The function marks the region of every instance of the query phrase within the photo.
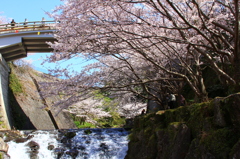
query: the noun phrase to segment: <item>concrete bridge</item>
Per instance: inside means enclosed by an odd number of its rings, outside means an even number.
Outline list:
[[[33,53],[50,52],[53,50],[45,42],[52,42],[56,40],[53,37],[53,33],[55,30],[55,21],[34,21],[32,22],[26,22],[10,24],[0,24],[0,114],[1,116],[0,121],[2,121],[6,124],[4,129],[10,130],[11,128],[10,112],[9,103],[8,90],[9,74],[10,70],[7,64],[8,61],[10,61],[22,58],[27,57],[27,53]]]

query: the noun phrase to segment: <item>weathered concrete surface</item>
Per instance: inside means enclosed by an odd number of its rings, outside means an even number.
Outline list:
[[[56,96],[52,97],[48,97],[43,99],[43,97],[41,97],[45,102],[45,104],[51,112],[52,116],[56,122],[58,129],[64,129],[77,128],[73,122],[72,118],[71,118],[69,113],[67,112],[61,111],[59,112],[60,109],[58,108],[52,107],[53,102],[59,101],[60,99],[60,97],[59,96]],[[34,84],[39,85],[39,82],[53,81],[55,79],[49,76],[48,76],[49,78],[48,79],[45,75],[44,77],[43,74],[44,73],[38,72],[37,71],[38,75],[35,73],[36,74],[32,74],[32,77],[37,83]],[[41,90],[39,91],[43,91],[45,90]]]
[[[27,117],[28,118],[21,122],[22,128],[18,127],[18,129],[55,129],[55,128],[47,112],[44,108],[44,104],[42,101],[34,82],[27,71],[25,72],[17,71],[17,67],[16,69],[12,69],[12,73],[16,74],[20,82],[23,87],[24,93],[17,94],[14,95],[18,105],[12,105],[13,110],[14,109],[19,106]],[[19,119],[15,118],[13,119],[16,121]],[[15,104],[17,103],[13,103],[11,104]],[[14,115],[18,113],[16,111],[16,113]]]
[[[12,121],[7,119],[10,118],[10,114],[9,103],[8,89],[9,73],[10,70],[7,64],[4,59],[3,60],[1,53],[0,55],[0,120],[2,123],[0,125],[0,129],[9,130],[11,126],[11,122]]]
[[[12,69],[12,73],[16,74],[20,82],[23,86],[23,88],[24,92],[17,95],[13,95],[15,96],[15,102],[12,102],[12,108],[15,109],[16,107],[20,107],[21,109],[17,111],[19,111],[25,119],[21,121],[20,120],[20,115],[19,117],[13,116],[15,118],[14,122],[18,124],[18,129],[45,129],[43,130],[50,129],[63,129],[76,128],[76,127],[71,118],[69,114],[65,112],[60,112],[58,116],[55,116],[55,110],[52,110],[51,105],[52,102],[60,99],[57,97],[52,98],[44,99],[39,92],[38,82],[48,80],[50,80],[42,77],[42,73],[40,72],[35,71],[31,69],[25,69],[24,71],[20,71],[15,67],[16,68]],[[18,115],[18,112],[15,111],[13,114]]]

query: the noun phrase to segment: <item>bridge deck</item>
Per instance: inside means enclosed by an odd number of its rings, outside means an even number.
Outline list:
[[[10,24],[0,24],[0,52],[6,61],[10,61],[26,57],[28,53],[38,52],[36,53],[44,52],[50,52],[54,50],[45,42],[53,42],[57,40],[55,39],[54,39],[52,35],[53,31],[55,31],[55,21],[36,21],[32,22],[25,22],[17,23],[13,26]],[[41,31],[41,36],[40,34]]]
[[[0,24],[0,34],[9,33],[15,33],[13,32],[18,33],[19,31],[23,31],[40,30],[55,30],[55,27],[56,21],[34,21],[30,22],[26,22],[14,23],[13,25],[9,23],[7,24]]]

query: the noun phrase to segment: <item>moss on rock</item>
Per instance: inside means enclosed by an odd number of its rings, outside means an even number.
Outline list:
[[[138,116],[134,121],[134,126],[129,137],[130,140],[128,153],[126,159],[136,158],[143,159],[148,159],[150,154],[151,159],[158,158],[176,158],[180,159],[205,158],[216,158],[223,159],[235,156],[240,155],[237,151],[240,144],[240,109],[239,105],[240,101],[240,94],[236,94],[223,98],[217,98],[209,102],[194,104],[190,106],[180,107],[176,109],[161,111],[143,116]]]

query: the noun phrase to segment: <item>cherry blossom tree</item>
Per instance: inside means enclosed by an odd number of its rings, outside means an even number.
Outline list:
[[[91,92],[96,89],[110,92],[116,96],[122,96],[127,93],[128,98],[137,97],[154,100],[161,104],[164,98],[163,91],[173,91],[177,92],[176,87],[186,83],[192,88],[198,100],[202,101],[206,101],[208,97],[202,73],[202,65],[207,65],[213,69],[223,84],[237,88],[239,81],[239,34],[239,16],[238,1],[224,0],[207,1],[205,0],[199,1],[193,0],[189,1],[181,0],[151,0],[147,1],[133,0],[114,0],[110,1],[102,0],[66,0],[64,5],[58,6],[54,12],[49,14],[60,22],[57,26],[57,31],[55,36],[59,41],[50,45],[55,49],[55,53],[46,60],[49,62],[54,62],[62,60],[66,60],[76,57],[82,58],[94,61],[79,72],[71,72],[66,69],[60,70],[56,69],[51,72],[56,75],[63,73],[66,77],[56,86],[56,82],[45,86],[51,88],[50,93],[61,93],[65,95],[64,100],[55,105],[65,105],[91,96]],[[229,72],[220,63],[234,66],[236,76]]]
[[[7,22],[7,18],[5,16],[1,16],[0,14],[0,24],[6,24]],[[1,15],[1,11],[0,13]]]

